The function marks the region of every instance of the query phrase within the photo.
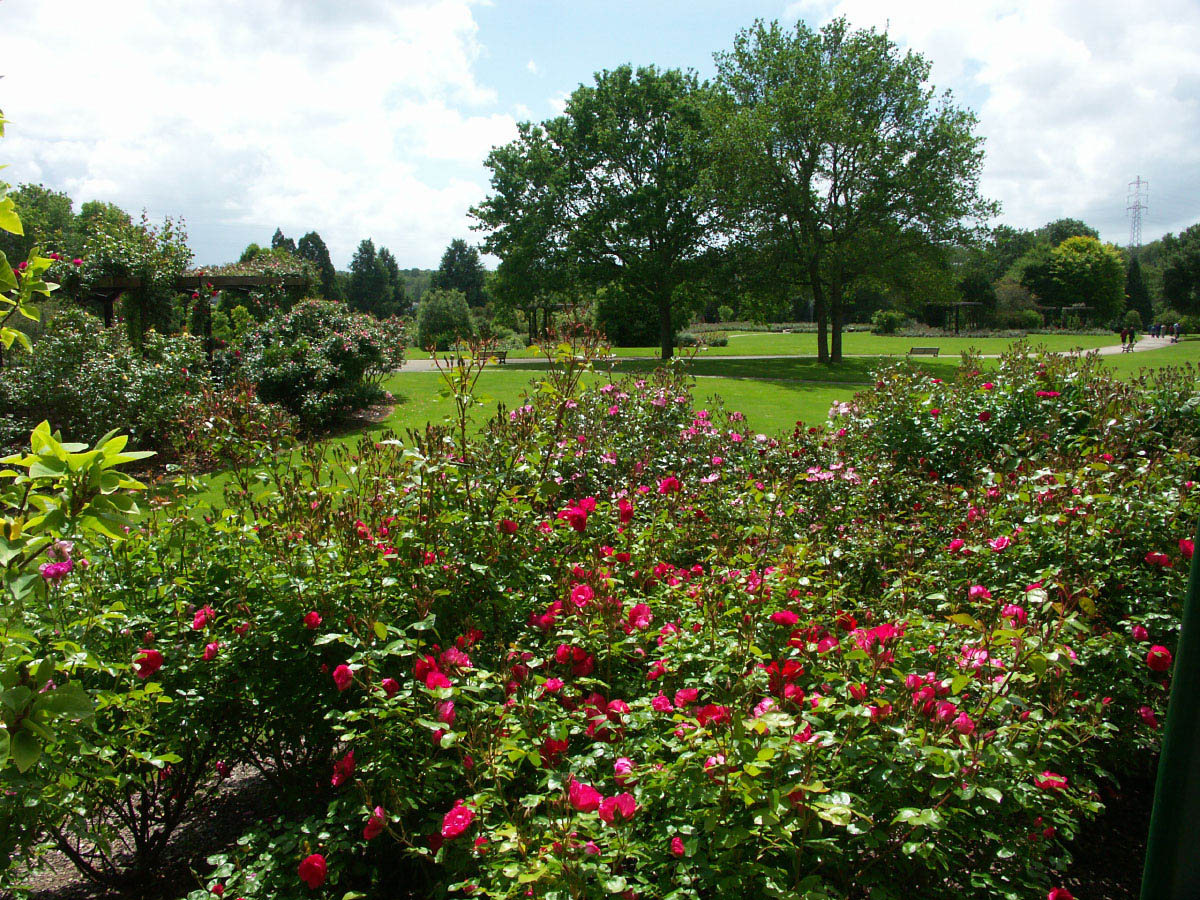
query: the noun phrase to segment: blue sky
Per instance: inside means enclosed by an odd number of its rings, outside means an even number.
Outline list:
[[[626,63],[695,68],[703,78],[714,74],[712,57],[757,17],[820,24],[842,14],[855,26],[885,28],[898,43],[924,53],[933,63],[932,82],[977,112],[989,155],[982,188],[1005,207],[1000,221],[1029,228],[1062,216],[1082,217],[1115,243],[1127,242],[1126,184],[1139,174],[1150,182],[1150,209],[1143,222],[1146,239],[1200,221],[1200,6],[1192,0],[1157,0],[1140,6],[1135,17],[1117,0],[907,0],[800,0],[766,3],[458,0],[211,0],[200,6],[168,0],[0,0],[6,55],[0,63],[0,106],[13,122],[0,150],[9,182],[42,182],[82,200],[107,199],[133,212],[184,217],[199,264],[228,262],[250,241],[267,242],[277,225],[294,238],[315,228],[325,239],[339,268],[365,236],[392,249],[402,266],[433,267],[451,238],[473,236],[466,211],[486,196],[489,175],[481,163],[490,146],[512,139],[517,121],[552,116],[568,93],[598,70]]]

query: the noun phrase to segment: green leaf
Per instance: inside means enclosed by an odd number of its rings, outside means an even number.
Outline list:
[[[24,235],[23,228],[19,217],[15,211],[15,203],[11,198],[5,197],[0,200],[0,228],[11,233],[19,235]]]
[[[24,773],[35,764],[42,754],[42,746],[35,735],[28,731],[21,730],[11,737],[11,756],[19,772]]]
[[[373,624],[372,629],[379,640],[386,640],[388,633],[387,625],[377,620]]]
[[[9,757],[10,751],[10,737],[8,732],[4,727],[0,726],[0,769],[3,769]]]

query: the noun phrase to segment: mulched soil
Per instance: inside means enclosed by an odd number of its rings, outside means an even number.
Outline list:
[[[1071,891],[1078,900],[1138,900],[1154,792],[1153,776],[1128,776],[1120,787],[1107,787],[1101,790],[1106,809],[1102,816],[1082,829],[1070,848],[1074,861],[1060,884]]]
[[[274,790],[263,777],[245,767],[238,767],[222,785],[216,798],[206,809],[182,823],[173,836],[164,857],[159,880],[135,896],[137,900],[170,900],[181,897],[203,885],[196,880],[208,869],[205,858],[233,846],[250,822],[262,816],[271,806]],[[49,856],[47,867],[31,879],[33,900],[118,900],[123,895],[85,881],[65,856],[56,853]]]

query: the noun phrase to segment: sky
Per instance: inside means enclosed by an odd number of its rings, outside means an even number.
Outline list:
[[[277,226],[294,239],[313,229],[323,235],[336,266],[344,269],[363,237],[390,248],[402,267],[434,268],[451,239],[479,240],[467,211],[489,193],[486,153],[516,136],[516,122],[555,116],[572,90],[599,71],[626,63],[695,69],[703,78],[714,75],[713,52],[729,49],[736,34],[759,18],[817,26],[842,15],[855,27],[876,27],[932,62],[931,83],[977,114],[987,153],[981,191],[1003,205],[998,222],[1029,229],[1064,216],[1083,219],[1120,246],[1129,243],[1128,186],[1139,175],[1148,185],[1143,242],[1200,221],[1200,4],[1194,0],[1151,0],[1136,6],[1114,0],[743,0],[739,2],[643,0],[213,0],[200,4],[154,0],[0,0],[0,107],[10,121],[0,151],[8,183],[38,182],[67,193],[76,201],[105,200],[155,219],[183,217],[198,265],[232,262],[249,242],[268,243]]]

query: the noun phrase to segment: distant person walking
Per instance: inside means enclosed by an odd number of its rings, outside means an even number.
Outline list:
[[[1120,334],[1122,349],[1123,353],[1127,348],[1127,343],[1129,335],[1129,329],[1126,327],[1121,330]]]
[[[1181,327],[1179,322],[1176,322],[1172,327],[1173,332],[1172,343],[1178,343],[1180,335]]]

